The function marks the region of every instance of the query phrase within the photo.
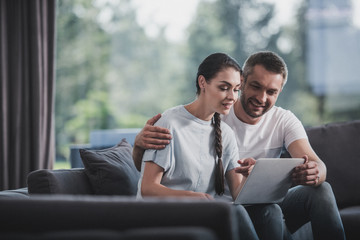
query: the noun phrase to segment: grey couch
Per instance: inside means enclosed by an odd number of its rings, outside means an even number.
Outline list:
[[[123,139],[120,143],[113,147],[105,149],[81,149],[81,155],[85,168],[58,170],[39,170],[32,172],[28,175],[28,188],[0,192],[0,239],[131,239],[135,240],[156,239],[185,239],[193,240],[208,239],[212,240],[231,239],[238,239],[231,204],[223,202],[212,202],[183,198],[179,199],[165,198],[151,198],[144,200],[137,200],[135,196],[139,174],[134,165],[131,156],[132,146]]]
[[[157,198],[150,202],[144,201],[136,201],[134,196],[138,174],[131,164],[131,146],[123,142],[118,145],[121,151],[115,147],[109,150],[82,150],[81,154],[84,161],[85,168],[61,170],[37,170],[28,175],[28,188],[0,192],[0,235],[18,233],[22,236],[30,234],[37,236],[61,236],[68,234],[75,234],[75,236],[96,236],[100,235],[122,237],[116,239],[140,239],[145,236],[166,237],[181,230],[189,234],[181,239],[229,239],[237,238],[233,233],[236,228],[229,205],[221,202],[202,203],[185,200],[177,200],[165,201]],[[360,120],[342,123],[334,123],[306,129],[310,142],[314,149],[327,166],[328,174],[327,180],[332,186],[344,225],[347,239],[360,239],[360,176],[357,171],[360,167]],[[293,235],[295,239],[312,239],[311,232],[311,225],[307,224]],[[35,218],[40,224],[29,225]],[[24,231],[18,232],[19,226],[26,226]],[[42,226],[46,226],[50,231],[40,230]],[[126,185],[124,189],[119,189],[119,185]],[[59,221],[62,217],[66,223]],[[121,225],[111,224],[115,221]],[[3,228],[9,224],[13,227]],[[118,161],[113,162],[114,156]],[[87,221],[92,222],[88,226]]]
[[[157,239],[173,239],[178,240],[183,239],[196,240],[207,239],[211,240],[232,239],[232,214],[229,203],[191,201],[187,200],[155,199],[144,201],[135,201],[133,197],[115,196],[90,196],[80,195],[76,196],[66,195],[39,195],[24,199],[13,199],[9,198],[0,200],[0,239],[12,239],[16,240],[29,239],[102,239],[138,240]]]

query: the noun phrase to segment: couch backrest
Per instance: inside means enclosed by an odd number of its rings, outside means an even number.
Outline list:
[[[28,199],[6,199],[0,200],[0,238],[2,233],[42,233],[54,231],[57,232],[63,231],[80,230],[88,231],[97,229],[123,231],[129,230],[170,227],[201,227],[211,230],[220,239],[232,240],[235,227],[232,222],[233,218],[232,205],[224,202],[208,201],[199,201],[187,199],[152,199],[141,201],[136,201],[134,197],[83,196],[45,195],[40,196],[34,196]],[[135,238],[138,239],[148,239],[146,238]]]
[[[43,169],[34,171],[29,174],[27,179],[28,189],[29,194],[77,194],[82,195],[93,194],[93,191],[90,185],[89,180],[83,168],[73,169],[61,169],[55,170]]]
[[[354,205],[360,203],[360,190],[359,192],[360,183],[360,120],[353,121],[340,123],[332,123],[317,127],[308,128],[306,129],[309,139],[311,145],[320,158],[323,160],[327,167],[327,180],[332,186],[339,208]]]

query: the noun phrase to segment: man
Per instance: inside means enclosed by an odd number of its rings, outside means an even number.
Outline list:
[[[305,163],[295,168],[292,179],[297,186],[290,189],[285,198],[279,205],[283,213],[287,229],[292,233],[309,221],[311,221],[314,239],[345,239],[344,231],[331,187],[326,181],[326,167],[313,150],[309,142],[304,128],[299,120],[289,111],[275,106],[276,101],[286,82],[288,73],[287,67],[283,59],[273,52],[259,52],[250,56],[244,64],[240,98],[236,102],[228,115],[223,116],[222,120],[234,130],[239,150],[239,156],[245,160],[240,161],[242,166],[237,168],[237,172],[246,175],[249,165],[253,165],[258,157],[280,157],[283,145],[293,158],[305,158]],[[141,159],[145,148],[162,149],[172,139],[167,130],[152,125],[162,116],[158,115],[148,121],[144,128],[136,137],[133,153],[134,162],[138,169],[141,170]],[[256,224],[255,215],[251,219]]]

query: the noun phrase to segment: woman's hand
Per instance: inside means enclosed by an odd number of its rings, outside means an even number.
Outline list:
[[[206,193],[196,192],[191,192],[189,196],[192,197],[193,197],[206,200],[214,200],[214,198],[210,195]]]
[[[247,158],[239,160],[238,159],[238,163],[242,166],[235,168],[235,172],[238,173],[242,174],[245,177],[247,177],[250,173],[252,171],[254,164],[255,166],[256,160],[253,158]]]

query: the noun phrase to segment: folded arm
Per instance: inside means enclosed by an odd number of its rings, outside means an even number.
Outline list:
[[[166,196],[181,197],[179,196],[186,197],[194,197],[204,199],[213,199],[209,194],[190,191],[184,190],[176,190],[166,187],[160,183],[165,170],[155,163],[150,161],[145,163],[145,167],[141,187],[141,193],[143,197],[150,196]]]

